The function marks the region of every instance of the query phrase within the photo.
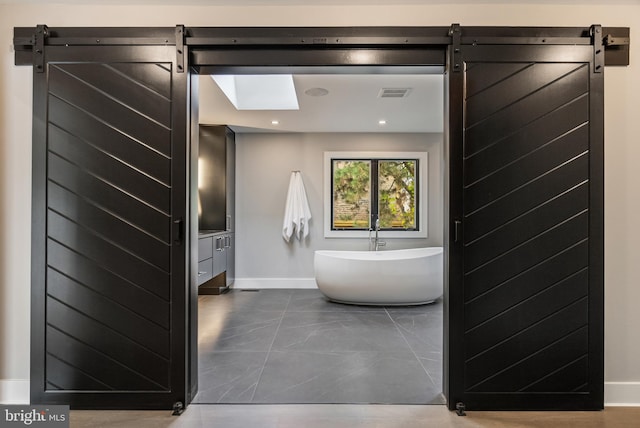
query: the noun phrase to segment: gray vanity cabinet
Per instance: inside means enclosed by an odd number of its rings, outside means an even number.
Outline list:
[[[198,245],[198,286],[199,286],[213,278],[214,274],[212,237],[199,238]]]
[[[199,294],[219,294],[227,290],[229,286],[233,283],[235,275],[234,261],[233,234],[224,232],[218,232],[216,233],[201,233],[198,242],[198,289]]]
[[[235,281],[235,233],[229,233],[225,235],[225,246],[226,268],[226,285],[229,286]]]
[[[226,235],[219,235],[213,237],[213,245],[214,249],[213,256],[213,271],[214,277],[225,272],[227,267],[225,247]]]

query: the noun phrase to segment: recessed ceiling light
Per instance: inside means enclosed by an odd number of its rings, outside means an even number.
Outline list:
[[[319,97],[327,95],[329,92],[327,89],[318,87],[314,87],[307,90],[305,92],[306,95],[315,97]]]
[[[277,120],[272,120],[271,123],[273,125],[279,125],[279,121]]]
[[[386,125],[387,123],[387,121],[383,119],[381,120],[379,120],[378,123],[380,125]]]

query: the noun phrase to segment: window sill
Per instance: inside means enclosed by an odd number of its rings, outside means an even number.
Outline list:
[[[377,236],[381,239],[394,239],[398,238],[403,239],[403,238],[408,239],[413,238],[420,239],[424,239],[428,238],[428,234],[426,230],[420,230],[418,231],[380,231]],[[369,239],[369,231],[331,230],[324,230],[324,238],[346,238],[344,239],[360,238]],[[372,238],[375,234],[375,232],[371,232]]]

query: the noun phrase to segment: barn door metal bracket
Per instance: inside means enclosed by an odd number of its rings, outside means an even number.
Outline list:
[[[175,31],[176,57],[176,64],[178,73],[184,73],[185,65],[185,56],[184,52],[185,42],[185,25],[177,25]]]
[[[48,26],[44,25],[37,25],[35,33],[32,40],[33,52],[33,63],[36,73],[44,73],[44,68],[45,60],[44,49],[45,41],[49,34]]]
[[[629,66],[630,38],[630,31],[629,27],[602,27],[602,43],[604,47],[605,57],[605,65],[610,66]]]
[[[610,34],[606,34],[603,38],[603,43],[605,47],[616,46],[628,46],[630,43],[630,38],[628,37],[620,37]]]
[[[466,411],[465,413],[466,408],[465,404],[463,402],[460,402],[456,403],[456,414],[459,416],[467,416]]]
[[[461,43],[461,29],[460,24],[455,23],[450,26],[449,35],[452,39],[451,45],[452,53],[452,71],[456,73],[461,72],[462,68],[462,64]]]
[[[602,31],[602,27],[599,25],[592,25],[590,31],[592,39],[594,54],[594,73],[602,73],[604,69],[605,63],[605,58],[603,42]]]

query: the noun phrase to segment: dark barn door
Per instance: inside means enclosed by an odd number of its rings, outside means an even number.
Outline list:
[[[174,402],[185,402],[185,249],[182,222],[185,218],[186,160],[186,75],[176,73],[176,47],[158,46],[132,46],[68,47],[46,46],[44,68],[34,73],[34,186],[32,358],[31,398],[33,403],[62,403],[81,408],[171,408]]]
[[[451,139],[452,166],[453,170],[451,225],[452,248],[450,290],[452,318],[461,321],[450,334],[450,408],[461,402],[469,409],[602,409],[603,392],[602,167],[603,137],[602,70],[594,62],[594,49],[587,34],[579,46],[563,46],[564,41],[543,40],[525,32],[519,36],[530,36],[534,44],[482,45],[481,38],[452,55],[453,67],[460,69],[451,73],[451,96],[461,98],[459,116],[462,131]],[[462,27],[462,42],[468,31]]]

